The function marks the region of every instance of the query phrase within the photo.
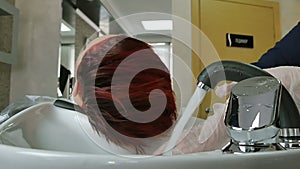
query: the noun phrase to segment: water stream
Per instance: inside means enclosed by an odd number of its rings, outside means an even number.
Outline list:
[[[207,91],[199,87],[197,87],[194,92],[187,105],[185,109],[180,118],[175,126],[171,136],[167,145],[167,146],[164,151],[164,155],[172,155],[172,150],[175,146],[184,129],[184,128],[191,117],[197,108],[202,102],[205,96]]]

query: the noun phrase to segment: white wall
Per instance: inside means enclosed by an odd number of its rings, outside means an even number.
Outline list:
[[[173,0],[172,3],[173,27],[172,38],[173,36],[172,42],[173,48],[173,68],[174,90],[176,94],[176,100],[178,105],[185,107],[188,101],[192,95],[195,88],[195,81],[194,77],[192,73],[191,64],[192,60],[191,45],[191,1]]]
[[[10,101],[13,101],[25,95],[42,95],[56,97],[57,81],[58,61],[60,38],[60,27],[62,11],[61,6],[62,0],[16,0],[15,4],[20,12],[19,33],[18,56],[18,60],[17,64],[12,65],[11,78],[11,82]]]
[[[281,26],[281,30],[282,36],[283,36],[297,24],[300,20],[300,0],[268,0],[271,1],[279,2],[280,6],[280,14]]]
[[[171,66],[170,61],[172,60],[170,54],[171,56],[170,51],[170,45],[167,43],[166,43],[162,45],[157,45],[157,44],[156,42],[156,46],[154,42],[153,44],[151,44],[154,51],[160,58],[167,68],[170,70],[170,64]],[[171,69],[170,73],[172,71]]]

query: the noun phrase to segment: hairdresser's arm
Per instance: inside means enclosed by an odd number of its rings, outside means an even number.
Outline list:
[[[219,150],[223,147],[228,143],[230,139],[223,121],[226,105],[221,103],[215,103],[213,106],[214,114],[208,117],[205,121],[198,123],[193,124],[191,128],[186,128],[179,139],[174,149],[172,149],[172,155],[186,154],[207,151]],[[163,154],[168,143],[163,144],[158,150],[156,150],[154,154],[157,155]]]
[[[278,42],[277,42],[275,46],[267,51],[258,61],[259,62],[253,63],[253,64],[261,68],[268,68],[280,66],[300,66],[300,21],[287,35]]]

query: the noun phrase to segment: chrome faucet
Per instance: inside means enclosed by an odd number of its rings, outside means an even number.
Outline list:
[[[227,108],[232,107],[226,113],[225,123],[231,136],[231,142],[224,148],[224,152],[253,152],[260,151],[279,150],[293,148],[300,148],[300,116],[296,104],[287,90],[287,89],[278,82],[277,87],[278,95],[273,99],[279,102],[273,105],[274,110],[269,115],[269,119],[268,124],[254,126],[248,125],[249,121],[232,121],[233,117],[237,116],[240,114],[233,113],[235,104],[240,99],[237,99],[238,94],[234,90],[231,94],[231,99]],[[273,81],[274,85],[276,84],[272,75],[265,71],[253,65],[235,61],[219,61],[211,64],[202,71],[198,77],[198,86],[202,86],[202,88],[207,90],[212,89],[220,82],[226,80],[239,82],[251,78],[250,82],[255,77],[260,77],[266,80]],[[243,89],[242,84],[237,83],[235,90]],[[235,110],[237,110],[242,107],[235,107]],[[237,111],[235,112],[241,113],[241,111]],[[237,124],[233,123],[240,122]]]
[[[238,153],[265,151],[283,150],[286,149],[279,144],[279,133],[280,129],[276,126],[279,120],[279,110],[282,86],[279,80],[270,76],[258,76],[243,80],[238,83],[232,88],[226,112],[225,121],[224,121],[232,140],[228,145],[223,148],[223,152]]]

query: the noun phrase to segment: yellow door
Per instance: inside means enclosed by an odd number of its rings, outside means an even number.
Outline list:
[[[277,2],[273,2],[261,0],[192,0],[192,22],[197,27],[209,38],[221,60],[235,60],[249,63],[257,61],[261,55],[274,45],[275,42],[280,38],[279,19],[279,5]],[[217,60],[217,58],[208,58],[211,54],[208,52],[201,52],[201,56],[197,56],[194,53],[193,60],[193,71],[196,77],[206,65]],[[199,117],[206,118],[207,114],[204,110],[208,111],[213,103],[218,99],[215,95],[206,96],[205,100],[200,107]],[[193,46],[202,45],[199,44],[197,39],[193,39]],[[250,44],[244,46],[240,46],[239,43],[247,42],[249,40]],[[235,40],[237,42],[237,46],[231,46],[231,40]],[[228,38],[234,35],[238,36],[237,40]],[[199,50],[206,51],[201,46]],[[247,37],[244,40],[243,37]],[[205,64],[203,61],[204,58]]]

